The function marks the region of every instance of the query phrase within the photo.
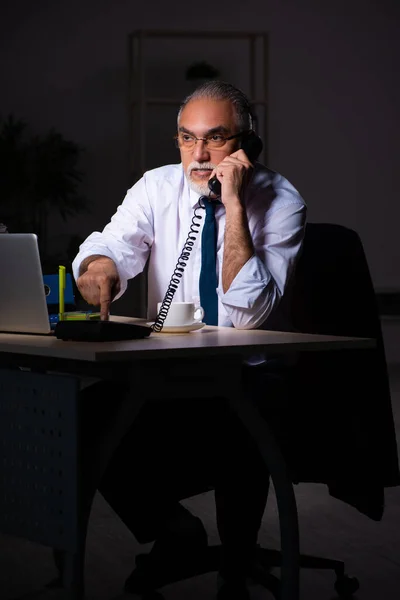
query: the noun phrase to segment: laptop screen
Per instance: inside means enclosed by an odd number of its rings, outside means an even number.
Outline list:
[[[45,287],[39,253],[37,238],[36,234],[16,234],[6,233],[0,235],[0,331],[5,332],[45,334],[51,332],[50,317],[45,292]]]

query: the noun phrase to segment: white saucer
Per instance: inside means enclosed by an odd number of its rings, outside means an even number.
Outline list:
[[[198,330],[202,328],[207,324],[197,321],[190,324],[183,325],[179,326],[170,326],[164,325],[162,329],[159,333],[186,333]],[[153,322],[147,323],[147,325],[151,326],[155,323]]]

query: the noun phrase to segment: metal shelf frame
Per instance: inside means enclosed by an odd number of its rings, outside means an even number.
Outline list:
[[[129,142],[128,150],[129,180],[132,185],[146,170],[146,141],[147,107],[152,106],[176,106],[178,111],[182,99],[163,97],[147,97],[146,93],[145,78],[146,62],[144,45],[146,40],[153,38],[176,38],[182,40],[188,39],[223,40],[247,40],[249,47],[249,58],[250,100],[253,107],[260,106],[264,108],[264,115],[262,131],[258,131],[264,142],[264,163],[268,162],[268,116],[267,112],[268,90],[268,61],[269,53],[268,36],[267,32],[194,31],[164,30],[137,30],[129,34],[127,47],[128,59],[128,88],[127,99]],[[256,67],[257,41],[261,47],[261,54],[260,59],[262,78],[261,86],[262,96],[256,98],[256,84],[257,78]],[[138,124],[138,128],[134,127],[135,119]]]

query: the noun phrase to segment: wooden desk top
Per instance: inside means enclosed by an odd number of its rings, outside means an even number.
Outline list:
[[[172,334],[164,333],[152,333],[148,338],[128,341],[94,343],[86,342],[68,342],[59,340],[52,335],[47,336],[18,334],[0,334],[0,353],[46,357],[69,360],[94,362],[127,361],[142,359],[156,359],[174,357],[188,357],[237,354],[244,357],[264,352],[276,354],[309,350],[316,351],[373,348],[376,340],[370,339],[256,330],[241,330],[223,327],[207,326],[200,330],[189,333]],[[130,322],[145,323],[145,320],[125,317],[111,317],[115,320]]]

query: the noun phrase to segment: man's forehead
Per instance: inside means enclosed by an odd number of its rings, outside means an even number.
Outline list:
[[[227,100],[219,100],[207,98],[200,98],[189,101],[182,111],[179,121],[179,126],[188,129],[195,127],[199,127],[205,130],[210,130],[221,127],[225,130],[231,130],[235,124],[235,112],[232,104]]]

